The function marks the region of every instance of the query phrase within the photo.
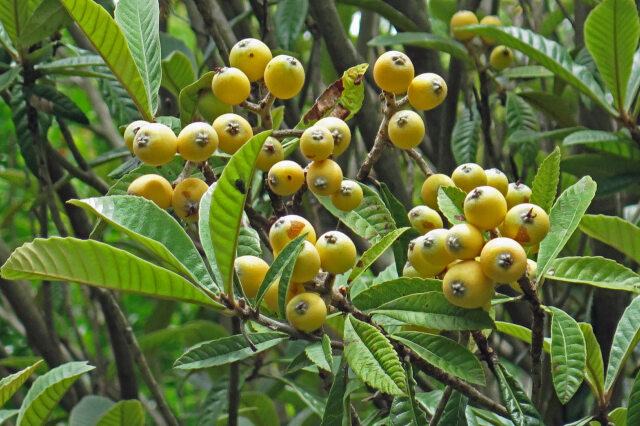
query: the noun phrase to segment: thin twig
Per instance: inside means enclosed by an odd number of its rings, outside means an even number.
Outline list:
[[[446,386],[444,391],[434,413],[434,414],[429,424],[431,426],[436,426],[438,423],[451,396],[453,389],[451,386]]]
[[[429,166],[425,159],[423,157],[417,150],[418,149],[413,148],[413,149],[406,150],[407,155],[412,158],[417,165],[425,176],[428,177],[434,174],[433,170]]]
[[[61,154],[49,144],[47,143],[46,149],[49,157],[55,161],[73,176],[97,190],[101,194],[106,194],[110,188],[108,184],[98,176],[90,169],[84,170],[75,166]]]
[[[238,414],[240,398],[239,387],[239,360],[230,364],[228,400],[228,426],[238,426]],[[232,334],[236,335],[245,327],[241,327],[241,323],[239,317],[234,317],[231,319],[232,327]]]
[[[191,176],[191,175],[198,167],[200,163],[194,162],[189,161],[187,160],[184,165],[183,169],[176,179],[174,181],[172,184],[174,187],[185,179]]]
[[[294,137],[301,137],[301,136],[304,131],[305,130],[299,129],[283,129],[281,130],[274,130],[271,135],[273,137],[279,140],[281,140],[285,138]]]

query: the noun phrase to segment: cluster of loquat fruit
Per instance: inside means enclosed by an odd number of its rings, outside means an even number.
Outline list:
[[[411,223],[422,235],[409,243],[408,262],[402,275],[426,278],[443,275],[443,293],[452,304],[469,309],[486,307],[490,304],[496,284],[508,284],[516,290],[521,291],[517,281],[524,275],[534,281],[536,277],[536,263],[528,258],[524,247],[529,248],[529,253],[534,255],[539,244],[549,231],[550,226],[548,214],[540,206],[530,203],[531,189],[522,183],[510,183],[503,172],[495,168],[486,170],[474,163],[466,163],[456,168],[450,177],[443,174],[435,174],[428,177],[421,188],[421,197],[425,204],[414,208],[407,214]],[[439,187],[455,186],[467,194],[463,203],[464,221],[445,229],[439,212],[438,199]]]
[[[482,24],[498,26],[502,26],[502,22],[497,16],[491,15],[487,15],[479,21],[476,15],[473,11],[463,10],[454,14],[450,21],[450,27],[453,37],[466,43],[470,42],[474,39],[475,34],[471,32],[463,30],[459,30],[460,27],[477,24]],[[500,71],[510,66],[514,59],[514,55],[511,49],[502,45],[498,45],[493,48],[490,54],[489,61],[491,66],[496,70]],[[485,36],[481,36],[482,42],[487,46],[492,46],[496,44],[496,40]]]

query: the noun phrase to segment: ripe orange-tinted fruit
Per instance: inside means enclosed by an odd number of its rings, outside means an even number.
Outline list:
[[[291,241],[300,235],[307,234],[306,240],[313,244],[316,244],[316,234],[314,228],[308,220],[298,215],[288,215],[280,218],[274,222],[270,229],[269,236],[270,243],[274,252],[278,253]]]
[[[547,234],[550,228],[550,224],[548,215],[541,207],[534,204],[524,203],[515,206],[508,211],[506,215],[502,226],[503,236],[514,239],[524,246],[532,246],[538,244]]]
[[[181,219],[188,221],[198,221],[199,204],[200,200],[209,187],[203,180],[196,178],[186,178],[176,185],[173,191],[172,204],[174,211]]]
[[[490,25],[497,26],[502,26],[502,22],[501,21],[497,16],[493,15],[488,15],[486,16],[480,20],[480,24]],[[492,45],[496,43],[496,40],[493,39],[489,37],[484,36],[480,36],[483,42],[488,45]]]

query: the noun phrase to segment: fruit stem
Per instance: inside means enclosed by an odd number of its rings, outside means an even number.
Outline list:
[[[184,165],[183,169],[176,179],[174,181],[172,184],[173,188],[174,187],[185,179],[189,177],[197,168],[200,163],[194,162],[189,161],[187,160]]]
[[[413,159],[420,169],[425,176],[426,179],[435,173],[430,167],[427,162],[419,152],[416,148],[413,148],[405,151],[409,157]]]

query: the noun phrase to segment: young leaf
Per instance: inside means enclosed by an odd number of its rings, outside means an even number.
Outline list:
[[[355,209],[349,212],[345,212],[334,207],[329,196],[315,196],[321,204],[348,227],[358,235],[367,239],[371,244],[375,244],[386,234],[396,229],[395,223],[392,218],[391,214],[377,193],[364,184],[360,183],[359,184],[363,190],[364,196],[360,205]]]
[[[628,256],[636,262],[640,263],[640,228],[633,224],[618,217],[601,215],[585,215],[580,222],[580,229],[587,235],[613,247]]]
[[[532,185],[532,193],[530,202],[540,206],[547,212],[549,212],[553,204],[557,190],[560,174],[560,162],[561,156],[559,148],[556,147],[553,152],[544,159],[540,165],[537,172]]]
[[[196,77],[190,60],[185,54],[179,51],[175,51],[161,62],[162,70],[162,81],[161,85],[178,97],[183,89],[194,82]]]
[[[236,335],[225,337],[210,341],[202,342],[190,348],[174,362],[174,368],[188,370],[204,368],[223,365],[248,358],[263,351],[275,346],[281,342],[288,339],[288,335],[278,332],[265,332],[261,333],[251,333],[247,334],[248,338],[256,346],[257,350],[255,353],[243,335]]]
[[[636,293],[640,293],[640,276],[624,266],[613,260],[600,257],[565,257],[554,260],[546,275],[555,280],[585,284],[608,289],[629,291]]]
[[[599,402],[604,398],[604,369],[601,349],[590,324],[581,322],[579,325],[585,340],[587,358],[586,359],[585,379],[591,388]]]
[[[602,90],[587,67],[575,63],[566,49],[556,42],[541,36],[533,31],[513,26],[507,27],[484,25],[464,26],[464,30],[495,39],[499,43],[520,51],[534,61],[552,71],[555,75],[579,90],[612,115],[618,113],[607,102]]]
[[[405,227],[403,228],[397,229],[387,234],[379,241],[367,250],[360,258],[353,269],[348,279],[348,283],[350,283],[357,279],[405,232],[411,228]]]
[[[544,424],[544,421],[531,401],[515,378],[509,374],[507,370],[500,364],[495,366],[495,371],[501,395],[503,400],[512,420],[516,426],[540,425]]]
[[[321,426],[342,426],[345,413],[345,404],[343,403],[346,396],[348,377],[348,365],[344,357],[341,357],[339,366],[331,386],[322,418]]]
[[[39,360],[34,364],[18,372],[8,376],[0,380],[0,406],[1,408],[26,381],[35,370],[43,361]]]
[[[463,204],[466,194],[460,189],[456,187],[447,187],[443,186],[438,189],[438,206],[443,214],[452,225],[463,223],[466,221],[463,210]]]
[[[155,115],[158,107],[158,93],[162,78],[160,42],[159,33],[159,7],[158,3],[141,0],[121,0],[117,3],[114,13],[115,21],[120,27],[127,41],[134,60],[140,73],[151,109],[151,113]]]
[[[636,297],[625,310],[619,322],[614,335],[610,353],[605,382],[605,392],[609,394],[612,390],[618,377],[622,371],[627,360],[640,339],[640,297]]]
[[[404,426],[408,425],[415,426],[427,425],[425,413],[421,410],[415,397],[415,381],[413,377],[413,371],[411,366],[409,363],[405,363],[405,368],[408,380],[408,392],[406,396],[395,396],[393,400],[388,418],[389,424],[391,426]]]
[[[451,147],[455,160],[457,164],[472,163],[476,162],[477,153],[481,121],[476,109],[474,107],[470,108],[465,108],[458,116],[451,135]]]
[[[209,273],[203,260],[191,239],[180,225],[164,210],[160,208],[153,202],[142,197],[123,195],[110,195],[112,196],[90,198],[81,200],[72,200],[68,203],[75,205],[95,214],[145,247],[160,257],[178,273],[204,286],[208,289],[217,292],[218,290]]]
[[[586,366],[586,353],[584,337],[578,324],[573,318],[563,311],[554,307],[549,307],[552,313],[551,334],[551,369],[553,382],[556,393],[561,402],[565,404],[571,399],[579,387],[582,383]]]
[[[443,293],[432,291],[424,293],[411,294],[386,303],[372,312],[376,314],[381,314],[408,324],[433,328],[441,330],[469,330],[490,329],[494,327],[493,322],[487,312],[481,309],[466,309],[455,306],[448,302]]]
[[[17,420],[17,424],[44,424],[57,404],[72,384],[83,374],[96,368],[84,362],[69,362],[52,369],[47,373],[35,380],[24,399],[20,408],[20,412]]]
[[[353,299],[353,304],[360,309],[364,310],[368,310],[376,308],[386,303],[407,295],[417,293],[422,293],[426,291],[442,291],[442,284],[441,280],[402,277],[374,285],[359,293]]]
[[[129,426],[141,426],[145,424],[145,413],[142,404],[136,400],[124,400],[117,403],[104,414],[96,424],[96,426],[106,426],[121,425],[125,424]]]
[[[344,327],[344,355],[355,374],[372,387],[390,395],[404,395],[407,391],[405,372],[392,345],[374,326],[358,320],[349,314]]]
[[[308,0],[281,0],[278,4],[274,18],[278,43],[284,50],[294,50],[295,44],[297,40],[304,23],[305,18],[307,14],[308,4]]]
[[[72,17],[77,23],[117,78],[127,91],[134,102],[143,118],[148,121],[152,120],[154,114],[150,105],[145,84],[121,29],[102,6],[91,0],[60,0]]]
[[[531,330],[525,327],[507,322],[495,321],[495,325],[497,330],[501,332],[521,340],[531,345],[532,338]],[[550,353],[550,345],[551,339],[545,336],[543,343],[543,350],[548,353]]]
[[[468,65],[472,65],[471,59],[465,47],[459,42],[449,37],[444,37],[430,33],[420,32],[401,32],[393,34],[387,34],[376,36],[367,43],[368,46],[383,46],[406,45],[419,47],[427,49],[433,49],[450,54],[458,59],[465,61]]]
[[[629,397],[627,413],[626,421],[628,425],[640,424],[640,371],[636,376]]]
[[[557,256],[565,245],[579,224],[582,217],[594,197],[596,190],[596,184],[589,176],[585,176],[575,184],[565,190],[556,201],[549,214],[550,228],[549,233],[541,243],[537,260],[539,277],[544,277],[552,262]]]
[[[590,12],[584,23],[584,42],[614,99],[614,104],[619,111],[623,110],[625,104],[627,84],[631,73],[634,52],[635,52],[640,34],[640,24],[637,18],[638,13],[635,2],[631,0],[604,0]]]
[[[218,180],[212,195],[212,203],[216,207],[210,210],[208,223],[217,264],[221,274],[226,294],[231,294],[232,290],[234,263],[241,220],[248,191],[249,184],[252,180],[255,162],[263,144],[270,132],[263,132],[249,139],[232,157]]]
[[[401,331],[390,336],[394,339],[401,342],[413,350],[419,356],[426,361],[447,372],[469,382],[483,386],[485,385],[485,378],[481,363],[476,356],[463,346],[452,340],[443,336],[416,331]]]
[[[219,304],[213,301],[194,285],[177,274],[139,258],[125,251],[94,240],[81,240],[74,238],[52,237],[48,239],[36,239],[16,249],[0,270],[4,279],[32,279],[36,280],[49,279],[57,281],[69,281],[94,286],[197,304],[216,309],[222,308]]]
[[[443,425],[462,426],[468,424],[467,420],[466,411],[468,404],[468,398],[457,391],[454,390],[451,395],[445,406],[440,420],[437,424]]]

